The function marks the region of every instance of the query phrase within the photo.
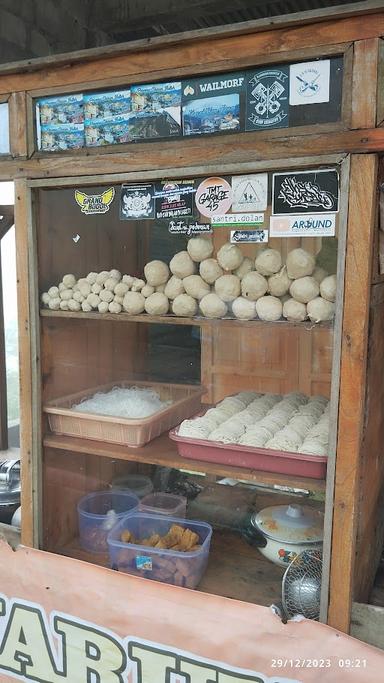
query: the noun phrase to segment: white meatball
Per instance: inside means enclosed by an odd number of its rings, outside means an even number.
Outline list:
[[[127,275],[123,275],[122,280],[123,283],[127,284],[130,289],[135,279],[133,276]]]
[[[178,296],[184,293],[185,291],[183,280],[178,277],[173,275],[169,280],[165,287],[164,293],[169,299],[174,300]]]
[[[102,291],[103,287],[102,285],[96,282],[97,283],[92,284],[91,287],[91,292],[93,293],[98,294]]]
[[[283,296],[287,293],[292,282],[288,276],[286,266],[283,266],[279,272],[273,275],[268,278],[268,290],[271,295],[279,297]]]
[[[115,294],[114,298],[114,302],[121,305],[122,307],[124,297],[123,296],[119,296]]]
[[[64,289],[60,291],[59,295],[62,300],[67,300],[67,301],[73,298],[73,295],[74,293],[72,289]]]
[[[223,270],[215,258],[209,258],[204,260],[200,263],[199,270],[200,275],[203,279],[203,280],[209,284],[213,284],[219,277],[223,275]]]
[[[313,271],[312,275],[316,280],[319,284],[328,276],[328,274],[326,270],[319,266],[316,266],[314,271]]]
[[[62,282],[60,282],[58,286],[59,292],[59,293],[64,290],[67,289],[66,285]]]
[[[143,295],[139,292],[127,292],[123,300],[123,307],[126,312],[132,315],[136,315],[142,313],[145,307],[145,299]]]
[[[271,296],[263,296],[256,301],[256,311],[258,315],[261,320],[270,321],[276,321],[280,319],[282,315],[282,311],[283,307],[281,302],[278,298]]]
[[[79,290],[73,292],[73,299],[81,303],[85,300],[85,298],[81,293]]]
[[[145,299],[145,310],[148,314],[153,315],[163,315],[167,313],[169,309],[169,301],[165,294],[160,292],[156,292]]]
[[[170,276],[168,265],[164,262],[159,260],[154,260],[146,264],[144,268],[144,274],[148,284],[155,287],[159,285],[165,284],[168,280]]]
[[[261,251],[258,255],[255,260],[255,267],[257,271],[261,274],[265,276],[270,276],[277,272],[281,269],[282,265],[282,258],[280,252],[274,249],[266,249]]]
[[[109,306],[108,302],[104,301],[100,301],[100,302],[98,306],[98,311],[103,314],[108,312],[109,310]]]
[[[60,309],[60,305],[61,299],[58,297],[51,297],[49,303],[48,302],[49,309],[54,310],[58,310]]]
[[[210,293],[201,299],[200,304],[200,309],[202,313],[205,317],[213,319],[218,318],[223,318],[227,313],[228,308],[224,301],[215,293]]]
[[[60,310],[68,310],[68,300],[61,300],[60,303]]]
[[[288,253],[286,261],[288,275],[291,279],[295,279],[310,275],[312,275],[315,268],[315,257],[302,248],[297,248]]]
[[[131,291],[136,292],[140,292],[141,290],[145,285],[146,284],[144,280],[139,278],[134,278],[131,287]]]
[[[119,314],[122,310],[122,306],[118,303],[116,301],[112,301],[109,305],[108,308],[109,312],[116,314]]]
[[[73,299],[70,299],[68,302],[68,308],[69,310],[77,312],[81,310],[81,303]]]
[[[218,296],[222,301],[227,302],[231,302],[235,299],[240,295],[241,285],[239,278],[236,276],[231,274],[227,274],[222,276],[215,281],[215,291]]]
[[[210,286],[198,275],[192,275],[183,279],[183,285],[187,294],[191,296],[196,299],[201,300],[204,296],[210,292]]]
[[[92,293],[88,295],[87,300],[92,309],[97,309],[101,300],[99,296],[97,294],[93,293]]]
[[[128,284],[124,282],[118,282],[115,287],[114,290],[115,295],[124,297],[124,295],[128,292],[129,288]]]
[[[192,317],[196,315],[198,306],[196,300],[192,297],[186,294],[180,294],[173,300],[172,305],[172,311],[176,316],[185,317]]]
[[[41,300],[44,305],[49,305],[50,298],[51,298],[47,292],[44,292],[41,296]]]
[[[77,280],[75,276],[72,274],[67,274],[63,277],[62,281],[66,288],[71,289],[75,285]]]
[[[109,277],[110,276],[109,271],[102,271],[97,275],[96,280],[96,282],[101,285],[105,284],[104,283]]]
[[[110,277],[104,283],[104,288],[109,291],[114,292],[115,288],[118,284],[119,282],[116,278]]]
[[[92,308],[88,302],[89,301],[84,300],[81,304],[82,311],[85,312],[91,312],[92,310]]]
[[[81,282],[79,279],[78,286],[78,290],[85,297],[87,297],[91,292],[91,285],[84,278]]]
[[[256,317],[256,307],[255,302],[250,300],[243,297],[239,297],[233,301],[232,306],[232,311],[236,318],[244,320],[250,320]]]
[[[226,271],[232,271],[238,268],[242,264],[244,257],[242,252],[240,248],[236,245],[228,242],[223,245],[219,250],[217,254],[217,260],[220,266]]]
[[[95,284],[96,282],[98,273],[94,272],[90,272],[86,277],[86,279],[91,285],[91,286]]]
[[[261,297],[267,292],[268,288],[268,283],[267,279],[258,272],[253,271],[246,274],[243,278],[241,282],[241,292],[242,296],[253,301],[255,301]]]
[[[54,286],[53,286],[48,289],[48,294],[52,299],[56,298],[59,298],[59,291],[58,287]]]
[[[98,296],[100,297],[100,300],[108,303],[112,302],[114,298],[114,295],[112,291],[103,289]]]
[[[213,244],[211,238],[207,238],[198,236],[189,239],[187,246],[187,251],[191,258],[195,262],[200,262],[208,258],[212,255],[214,249]]]
[[[146,298],[150,296],[155,292],[155,288],[153,286],[146,284],[141,290],[141,294]]]
[[[307,308],[305,304],[297,301],[293,298],[289,298],[283,305],[283,317],[290,321],[304,321],[307,317]]]
[[[112,269],[109,274],[110,276],[110,278],[112,278],[120,282],[122,278],[122,274],[116,269]]]
[[[335,304],[321,297],[317,297],[308,303],[307,308],[308,315],[311,321],[317,323],[317,322],[326,321],[333,319],[335,312]]]
[[[290,293],[293,298],[302,303],[307,303],[319,295],[319,286],[317,282],[312,276],[306,276],[293,281],[290,287]]]
[[[323,298],[329,301],[334,302],[336,298],[336,290],[337,280],[336,275],[330,275],[322,280],[320,284],[320,291],[322,298]]]
[[[196,271],[196,266],[194,262],[190,256],[187,251],[181,251],[176,254],[171,260],[169,266],[171,272],[175,276],[181,279],[190,275],[194,274]]]
[[[244,257],[243,261],[239,267],[234,271],[234,273],[241,281],[245,275],[250,272],[254,270],[254,263],[250,258],[246,257]]]

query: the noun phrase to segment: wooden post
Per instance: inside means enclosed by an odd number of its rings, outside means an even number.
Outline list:
[[[376,212],[377,155],[352,155],[351,165],[344,301],[340,386],[339,421],[336,467],[330,584],[330,598],[328,616],[328,624],[345,632],[349,631],[351,607],[353,595],[357,530],[358,524],[361,444],[363,432],[366,388],[368,330],[373,247]]]

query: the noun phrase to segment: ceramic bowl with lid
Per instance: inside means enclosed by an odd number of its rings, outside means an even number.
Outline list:
[[[284,506],[272,506],[252,515],[249,519],[244,532],[245,539],[252,545],[256,546],[263,555],[274,563],[285,567],[300,553],[309,549],[322,549],[323,535],[324,515],[321,511],[315,510],[311,507],[292,504]]]

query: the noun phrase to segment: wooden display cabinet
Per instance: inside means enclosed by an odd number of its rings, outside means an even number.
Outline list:
[[[218,477],[228,477],[275,488],[273,493],[256,490],[257,507],[290,500],[299,491],[310,494],[311,505],[325,507],[324,561],[321,617],[331,625],[348,632],[352,600],[367,600],[383,542],[380,494],[384,479],[383,458],[377,453],[384,433],[380,402],[372,399],[383,392],[378,370],[383,350],[382,319],[383,277],[379,269],[378,208],[379,154],[384,149],[381,104],[377,99],[384,29],[384,14],[349,10],[329,19],[315,13],[274,27],[258,23],[134,44],[3,68],[0,74],[0,94],[8,94],[11,119],[11,155],[0,158],[0,179],[16,179],[16,217],[21,347],[21,370],[23,486],[23,543],[92,561],[76,544],[76,503],[83,493],[107,486],[114,475],[131,468],[145,472],[157,465],[205,474],[212,500],[222,499],[224,487],[215,485]],[[313,325],[306,323],[188,319],[39,310],[39,294],[69,271],[81,276],[90,270],[116,268],[139,275],[149,254],[153,259],[151,227],[133,229],[118,221],[117,204],[104,216],[84,217],[72,200],[74,187],[92,192],[125,182],[335,167],[340,167],[340,209],[338,221],[338,296],[335,324]],[[41,407],[50,399],[121,378],[121,374],[149,378],[151,329],[161,324],[174,331],[179,328],[200,334],[200,360],[194,360],[195,379],[208,390],[203,400],[209,404],[243,388],[284,393],[295,390],[330,396],[332,421],[327,481],[322,481],[181,459],[166,434],[138,449],[51,434]],[[36,151],[34,132],[34,97],[228,72],[263,65],[285,64],[335,56],[341,59],[343,84],[339,110],[329,121],[304,119],[294,127],[205,137],[110,146],[49,154]],[[219,530],[215,535],[210,564],[200,590],[265,604],[279,598],[281,573],[232,532]],[[269,244],[289,251],[301,242],[291,238]],[[213,233],[217,249],[226,239],[225,229]],[[305,246],[317,254],[320,243],[305,237]],[[231,506],[237,492],[228,492],[226,506]],[[177,373],[177,365],[169,364],[169,373]]]

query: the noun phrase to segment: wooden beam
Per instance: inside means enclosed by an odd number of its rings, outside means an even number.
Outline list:
[[[29,72],[5,72],[0,78],[0,93],[7,93],[17,91],[27,91],[69,85],[75,90],[89,83],[99,81],[102,87],[112,79],[125,78],[127,84],[134,82],[141,74],[141,81],[148,79],[164,80],[166,70],[173,69],[175,75],[182,74],[184,69],[189,68],[191,73],[197,74],[207,72],[207,66],[216,65],[214,70],[231,70],[249,65],[269,62],[273,55],[284,54],[283,60],[287,59],[286,53],[296,51],[298,61],[302,58],[300,50],[318,48],[318,57],[329,46],[377,37],[384,33],[384,12],[362,17],[351,17],[338,22],[333,20],[281,30],[274,29],[256,33],[224,37],[212,35],[203,39],[191,41],[186,49],[186,40],[182,36],[178,44],[164,45],[161,50],[159,45],[156,50],[130,49],[123,54],[110,56],[106,53],[98,59],[91,62],[86,59],[55,65],[48,69],[46,64],[40,66],[40,70]]]
[[[349,632],[355,565],[355,553],[359,508],[359,487],[361,446],[364,418],[369,308],[372,260],[376,212],[377,155],[353,155],[351,165],[345,283],[340,385],[339,424],[337,450],[331,563],[330,572],[330,595],[328,622],[333,627],[345,632]]]
[[[6,362],[5,336],[4,329],[3,293],[2,288],[1,249],[1,242],[0,245],[0,451],[6,451],[8,448],[8,421],[7,398]]]
[[[379,55],[379,38],[371,38],[366,40],[359,40],[355,42],[354,47],[353,81],[352,84],[352,107],[351,128],[361,129],[375,127],[376,123],[377,87]]]

